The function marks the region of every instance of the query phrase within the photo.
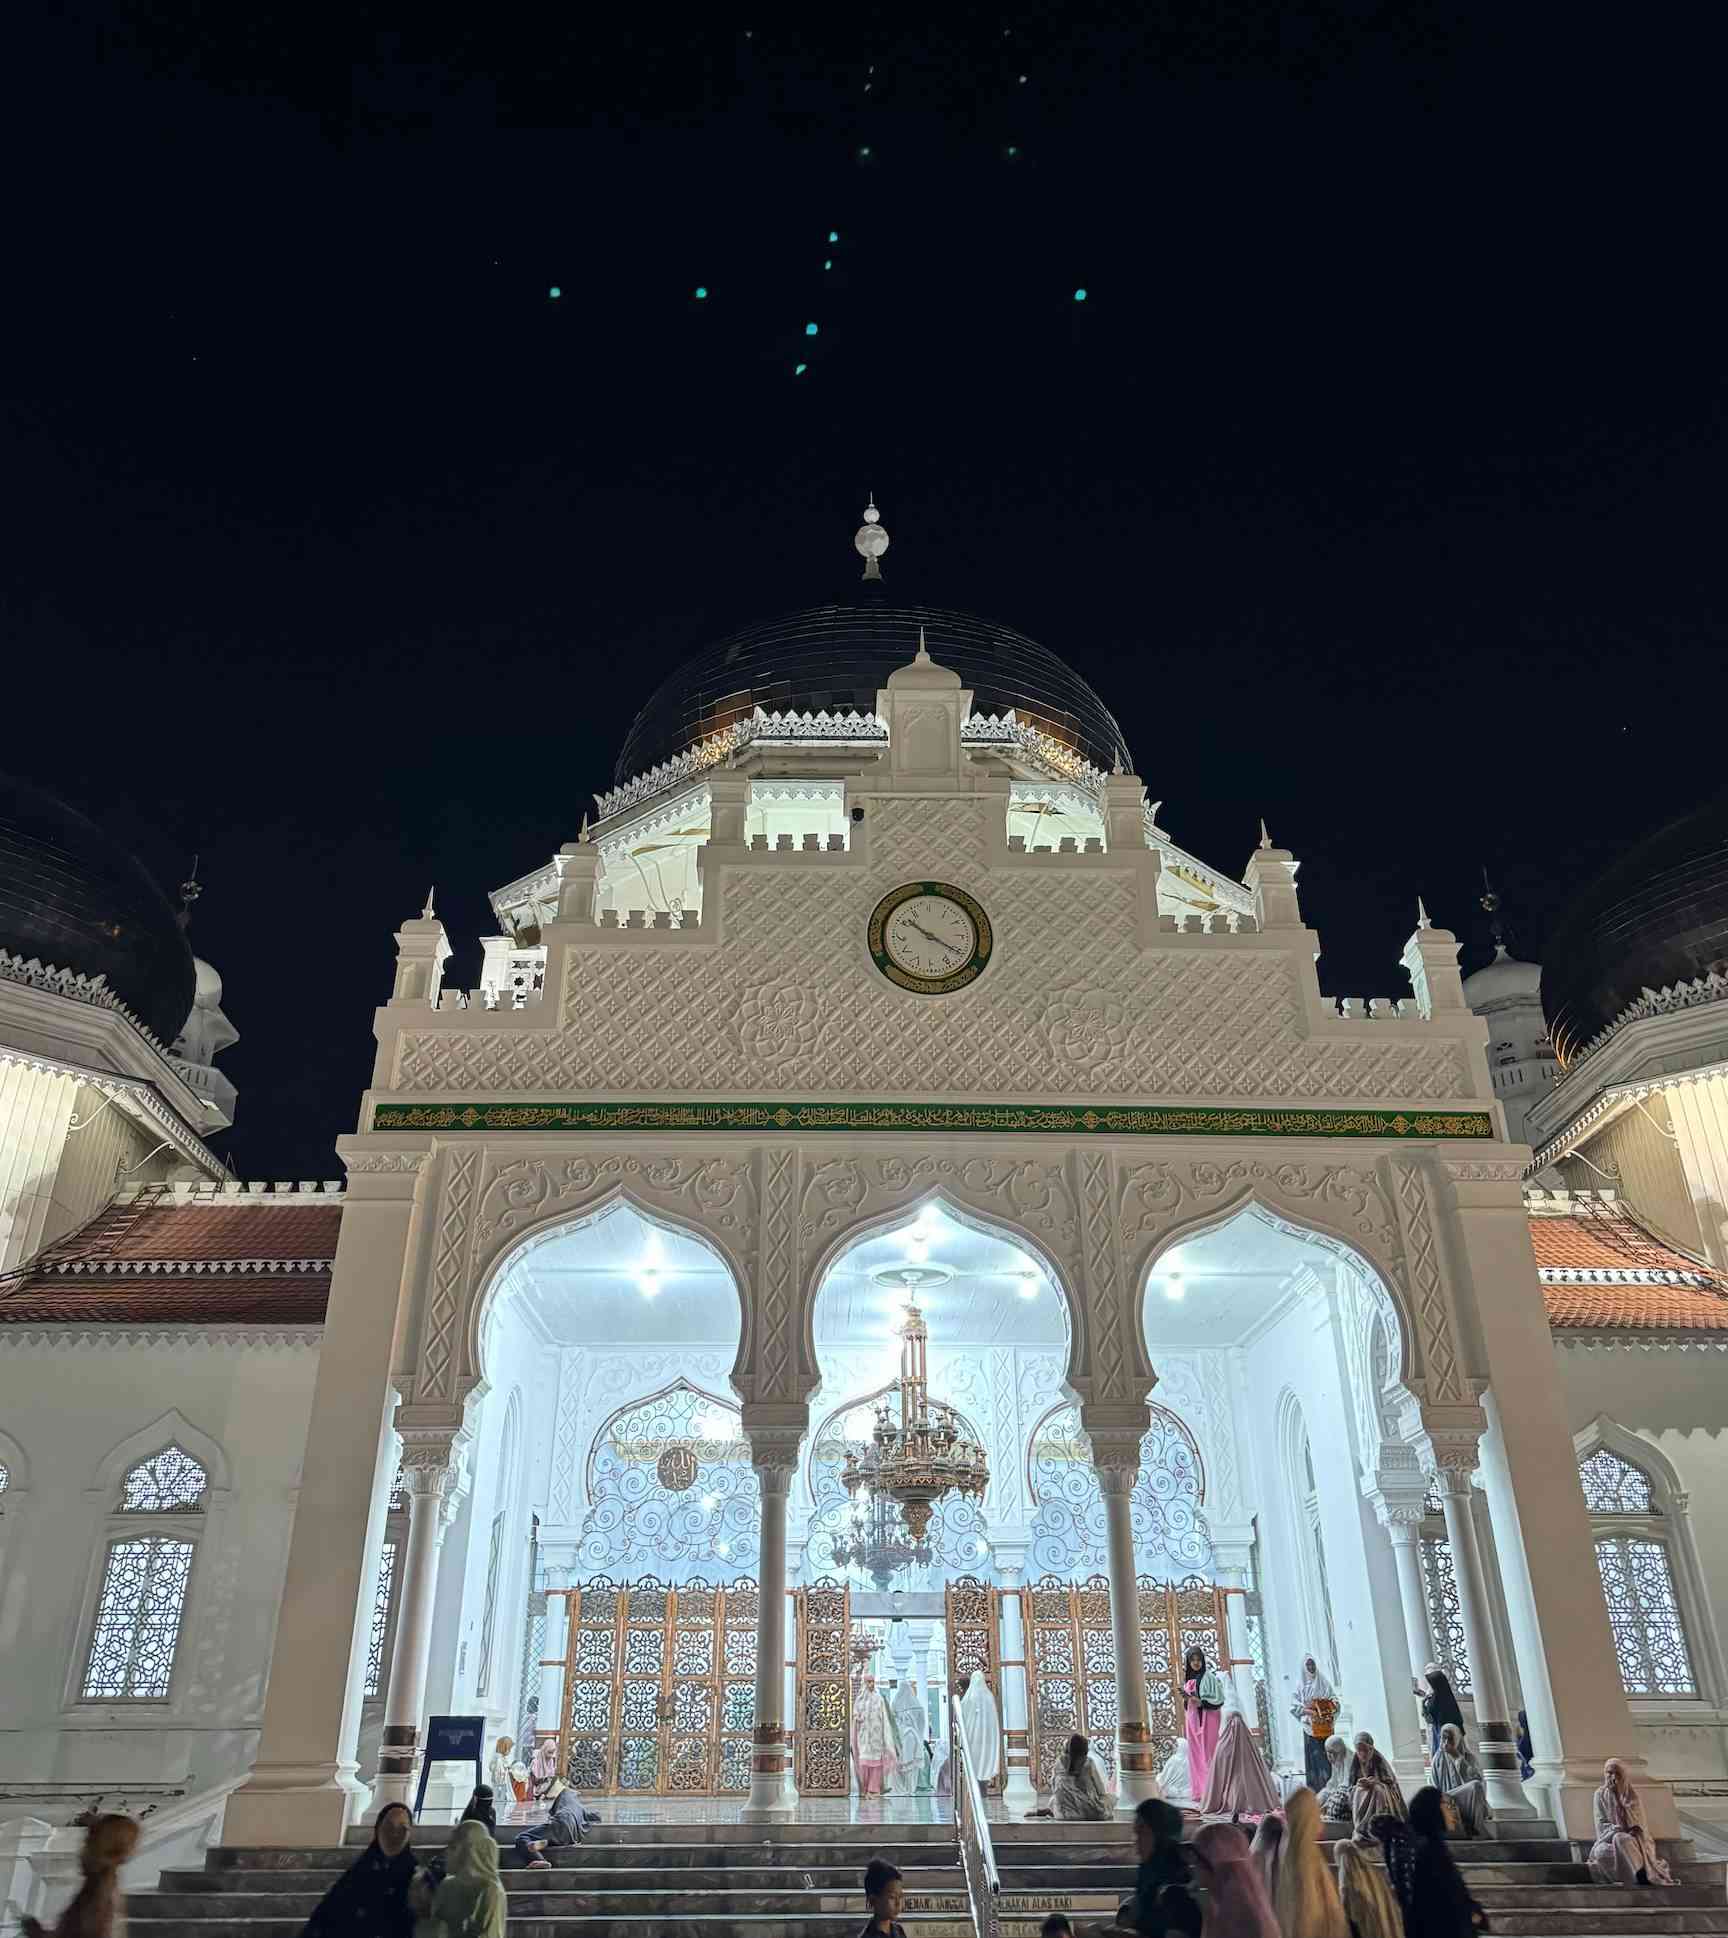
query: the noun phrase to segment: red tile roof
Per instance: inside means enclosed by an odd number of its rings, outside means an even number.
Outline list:
[[[11,1278],[0,1279],[0,1324],[78,1325],[105,1324],[173,1326],[318,1325],[324,1320],[342,1207],[341,1199],[284,1194],[279,1202],[249,1195],[238,1202],[165,1200],[144,1195],[112,1205],[84,1226],[52,1245]]]
[[[1557,1209],[1535,1213],[1528,1222],[1550,1325],[1561,1330],[1666,1331],[1728,1331],[1728,1283],[1709,1266],[1663,1243],[1635,1219],[1627,1208],[1611,1200],[1575,1193]]]

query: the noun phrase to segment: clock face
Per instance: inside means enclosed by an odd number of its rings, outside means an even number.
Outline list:
[[[903,989],[922,994],[950,993],[974,982],[989,961],[993,946],[992,926],[980,904],[962,889],[941,882],[916,882],[903,885],[885,896],[872,914],[867,937],[872,958],[883,974]]]

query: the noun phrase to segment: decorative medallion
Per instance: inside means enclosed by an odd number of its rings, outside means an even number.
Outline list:
[[[976,980],[991,959],[994,929],[980,903],[963,889],[938,881],[905,883],[882,898],[870,917],[867,936],[871,956],[879,970],[899,987],[918,994],[948,994],[963,988]]]
[[[698,1459],[689,1443],[679,1442],[667,1448],[659,1456],[656,1463],[656,1476],[661,1486],[670,1494],[679,1494],[690,1490],[698,1478]]]

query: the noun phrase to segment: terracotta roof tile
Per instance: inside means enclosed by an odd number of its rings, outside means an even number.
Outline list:
[[[1594,1208],[1568,1213],[1534,1215],[1528,1221],[1539,1269],[1664,1273],[1676,1273],[1701,1284],[1717,1284],[1715,1275],[1698,1261],[1664,1245],[1626,1213],[1613,1214]]]
[[[136,1202],[111,1206],[99,1217],[39,1255],[36,1271],[50,1275],[73,1269],[109,1269],[118,1263],[164,1261],[218,1266],[235,1260],[328,1260],[334,1257],[342,1207],[339,1198],[323,1201],[289,1200],[283,1203],[193,1204]]]
[[[1579,1195],[1568,1210],[1532,1214],[1528,1223],[1550,1325],[1559,1329],[1609,1330],[1728,1331],[1728,1284],[1715,1270],[1659,1240],[1623,1207]]]
[[[1544,1283],[1543,1291],[1550,1325],[1559,1329],[1728,1331],[1728,1296],[1718,1291],[1671,1284]]]
[[[85,1277],[72,1280],[30,1280],[11,1293],[0,1294],[0,1325],[271,1326],[322,1325],[331,1284],[328,1273],[262,1275],[156,1275],[135,1278]]]

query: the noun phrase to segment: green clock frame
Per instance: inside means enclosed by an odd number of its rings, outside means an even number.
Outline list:
[[[895,888],[879,901],[870,917],[866,940],[872,960],[883,975],[902,990],[921,995],[946,995],[965,988],[977,980],[991,959],[994,946],[994,927],[978,899],[954,884],[938,881],[913,881]],[[972,920],[976,941],[971,957],[945,977],[931,978],[910,974],[894,963],[885,947],[885,927],[892,914],[909,900],[936,895],[956,902]]]

